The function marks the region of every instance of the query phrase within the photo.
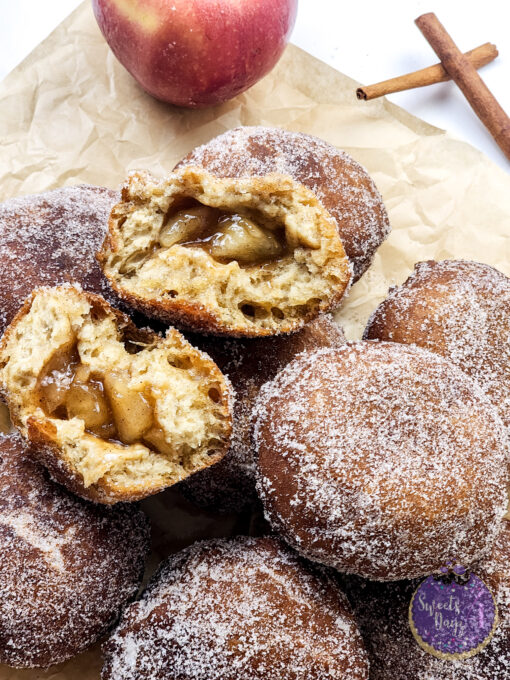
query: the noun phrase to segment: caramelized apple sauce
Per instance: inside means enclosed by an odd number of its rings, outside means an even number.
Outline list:
[[[172,456],[175,452],[165,439],[163,431],[156,421],[150,395],[143,391],[135,390],[129,387],[129,374],[122,370],[113,370],[104,375],[91,372],[89,368],[80,362],[76,344],[57,351],[47,364],[38,381],[38,395],[40,406],[49,417],[66,420],[76,417],[82,420],[88,433],[109,441],[126,445],[140,443],[157,452]]]
[[[199,247],[205,250],[216,260],[222,263],[227,263],[234,260],[245,266],[273,261],[289,253],[285,238],[284,228],[270,229],[257,223],[247,215],[235,212],[226,211],[203,205],[196,201],[187,201],[186,206],[175,206],[167,213],[159,234],[159,242],[162,247],[168,248],[177,244],[188,247]]]

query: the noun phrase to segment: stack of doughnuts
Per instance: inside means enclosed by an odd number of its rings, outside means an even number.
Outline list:
[[[164,180],[142,171],[130,175],[118,194],[99,187],[80,186],[12,200],[0,207],[3,265],[0,269],[0,390],[15,430],[0,436],[0,538],[6,558],[0,568],[0,661],[15,667],[46,667],[71,657],[111,632],[103,647],[103,680],[427,680],[503,680],[510,665],[509,644],[507,488],[509,483],[510,365],[510,279],[486,265],[461,261],[419,263],[413,276],[374,311],[362,341],[348,343],[333,316],[354,282],[365,273],[390,230],[386,209],[371,177],[352,158],[322,140],[300,133],[261,127],[236,128],[191,151]],[[407,623],[408,602],[421,579],[440,572],[453,559],[483,576],[499,607],[499,626],[487,648],[468,662],[450,666],[417,647]],[[261,508],[267,522],[239,536],[202,541],[166,557],[136,600],[149,546],[148,520],[134,502],[174,486],[195,504],[207,509],[211,529],[219,511],[256,517]],[[168,507],[168,523],[180,521]]]

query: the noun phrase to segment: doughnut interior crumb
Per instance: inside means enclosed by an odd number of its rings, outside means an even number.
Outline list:
[[[122,192],[122,201],[113,208],[110,219],[109,234],[98,257],[114,290],[131,304],[147,314],[165,321],[177,321],[187,327],[221,333],[245,335],[267,335],[294,330],[319,313],[333,308],[338,304],[350,281],[351,269],[336,229],[335,221],[310,191],[288,177],[277,175],[256,178],[220,179],[199,168],[185,167],[161,181],[141,173],[131,174]]]
[[[58,462],[79,484],[84,495],[100,496],[104,502],[140,498],[177,482],[220,459],[227,446],[230,433],[229,388],[217,366],[202,353],[194,349],[175,329],[169,329],[164,340],[150,331],[140,331],[99,297],[83,293],[77,286],[38,289],[6,332],[0,353],[1,381],[15,423],[28,438],[47,449],[47,461],[57,456]]]

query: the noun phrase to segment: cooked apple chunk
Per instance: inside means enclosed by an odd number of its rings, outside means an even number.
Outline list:
[[[192,347],[177,330],[169,329],[164,339],[150,331],[137,329],[128,318],[110,306],[103,298],[84,292],[79,287],[65,286],[37,289],[8,328],[0,346],[0,386],[10,408],[14,423],[34,445],[34,453],[58,481],[82,496],[104,503],[139,499],[157,492],[220,460],[228,447],[231,425],[230,387],[216,365],[205,355]]]

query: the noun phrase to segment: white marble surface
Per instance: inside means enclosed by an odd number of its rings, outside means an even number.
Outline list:
[[[505,109],[510,112],[510,3],[506,0],[487,0],[476,4],[471,0],[395,0],[300,0],[298,18],[292,39],[294,43],[346,74],[366,84],[372,83],[435,63],[436,57],[414,24],[414,18],[425,12],[434,10],[461,48],[465,51],[488,41],[495,42],[501,55],[494,63],[484,68],[482,75]],[[466,141],[483,151],[508,172],[510,165],[453,83],[445,83],[419,90],[393,95],[389,98],[414,114]],[[1,20],[0,27],[0,79],[19,63],[81,0],[0,0]]]

